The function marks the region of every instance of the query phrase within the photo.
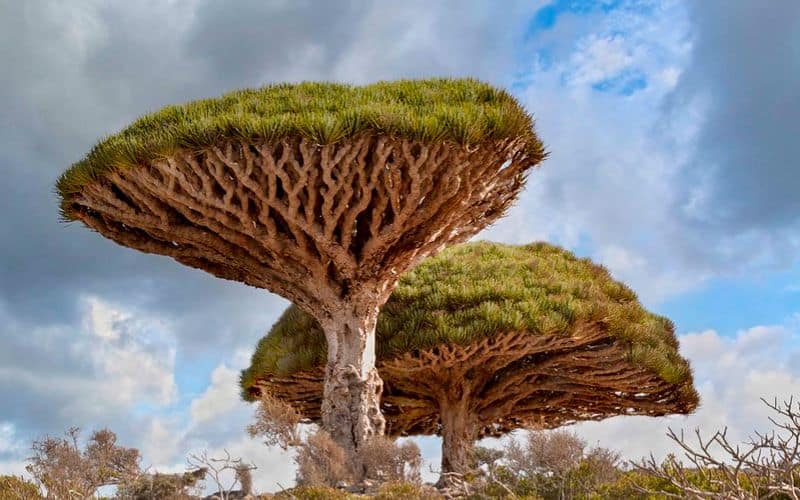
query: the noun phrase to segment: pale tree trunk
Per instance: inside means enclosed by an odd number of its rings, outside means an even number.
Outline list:
[[[375,367],[375,329],[379,307],[367,307],[360,304],[345,304],[331,321],[326,321],[322,326],[327,339],[328,357],[325,374],[322,408],[322,426],[347,453],[357,479],[363,479],[364,469],[357,452],[370,438],[384,434],[385,422],[379,406],[383,383]]]
[[[440,412],[442,427],[442,452],[441,475],[437,485],[446,487],[454,477],[461,477],[473,469],[474,451],[474,445],[476,429],[468,407],[467,400],[464,398],[458,401],[443,401],[440,405]]]

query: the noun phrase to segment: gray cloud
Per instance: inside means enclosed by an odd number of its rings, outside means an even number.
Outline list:
[[[306,0],[294,2],[267,2],[252,0],[237,2],[234,9],[228,4],[205,0],[198,5],[193,24],[186,34],[184,47],[187,54],[202,61],[204,76],[226,89],[244,86],[255,86],[267,81],[289,79],[311,79],[330,78],[333,67],[342,55],[349,50],[358,34],[354,27],[369,6],[368,1],[312,2]]]
[[[695,221],[729,235],[754,229],[768,231],[789,226],[796,227],[800,213],[800,177],[797,172],[800,144],[797,139],[797,118],[800,114],[800,4],[790,0],[781,0],[765,5],[747,2],[716,1],[688,2],[693,28],[693,45],[692,57],[680,80],[671,104],[683,111],[688,106],[698,106],[704,111],[695,151],[688,163],[688,179],[699,184],[701,191],[692,190],[680,201]]]

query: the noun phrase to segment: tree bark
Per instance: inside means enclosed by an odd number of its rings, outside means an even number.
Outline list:
[[[473,469],[474,451],[474,443],[476,435],[476,430],[472,416],[469,411],[467,398],[465,397],[458,401],[446,400],[440,404],[440,412],[442,428],[442,451],[441,474],[437,486],[447,486],[452,479],[457,476],[462,476]]]
[[[359,304],[344,304],[331,320],[322,324],[327,339],[328,361],[326,366],[321,413],[323,427],[335,442],[343,448],[349,457],[356,479],[363,479],[365,470],[359,456],[359,449],[373,437],[384,434],[385,421],[380,408],[380,399],[383,383],[375,366],[375,330],[379,307]]]

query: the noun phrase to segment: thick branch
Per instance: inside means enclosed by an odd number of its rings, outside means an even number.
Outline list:
[[[574,336],[509,333],[485,339],[464,346],[447,345],[406,354],[378,363],[378,370],[385,383],[382,407],[387,423],[387,432],[392,435],[435,434],[440,433],[440,406],[443,401],[468,400],[468,411],[475,416],[476,436],[498,436],[517,428],[551,428],[586,420],[598,420],[618,415],[659,415],[691,412],[697,402],[685,398],[680,386],[668,383],[652,372],[630,362],[627,344],[608,335],[599,323],[577,326]],[[254,390],[262,390],[292,404],[311,421],[319,421],[319,395],[321,391],[321,372],[317,371],[260,381]]]
[[[426,143],[414,140],[372,135],[364,135],[323,146],[296,137],[271,144],[227,142],[196,152],[180,151],[168,158],[133,167],[117,169],[87,186],[72,200],[74,213],[90,227],[119,243],[148,252],[162,254],[220,276],[271,290],[291,299],[321,321],[332,318],[341,302],[356,297],[379,306],[388,298],[399,276],[424,258],[453,243],[463,241],[502,215],[520,190],[527,170],[533,166],[519,140],[487,141],[473,148],[447,142]]]

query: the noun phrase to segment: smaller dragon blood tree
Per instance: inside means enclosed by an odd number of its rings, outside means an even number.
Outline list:
[[[620,415],[645,415],[688,414],[698,406],[689,363],[680,356],[672,322],[645,310],[628,287],[612,279],[606,269],[544,242],[521,246],[481,242],[457,246],[428,259],[402,278],[377,319],[377,368],[385,383],[382,404],[389,436],[442,435],[442,473],[463,473],[471,469],[473,442],[486,436],[499,437],[517,428],[544,429]],[[310,422],[319,422],[325,359],[325,338],[316,320],[292,305],[259,343],[250,367],[240,374],[244,398],[251,401],[266,393],[292,406]]]

